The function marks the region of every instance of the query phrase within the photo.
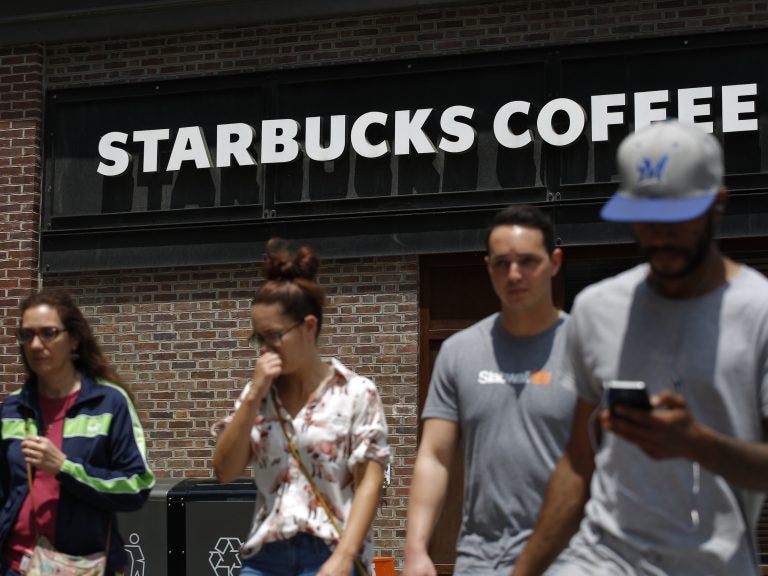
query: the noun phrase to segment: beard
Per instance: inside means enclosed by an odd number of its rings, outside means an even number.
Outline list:
[[[640,253],[644,260],[649,262],[654,274],[661,278],[672,280],[682,279],[698,269],[704,261],[710,248],[711,242],[714,237],[714,226],[711,217],[692,249],[669,245],[659,246],[640,246]],[[674,271],[660,270],[653,266],[653,257],[658,254],[664,254],[682,259],[685,263],[682,268]]]

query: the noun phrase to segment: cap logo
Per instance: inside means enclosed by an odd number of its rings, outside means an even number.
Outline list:
[[[638,185],[651,185],[661,182],[663,175],[669,156],[665,154],[654,164],[653,159],[646,157],[641,159],[637,164],[638,176]]]
[[[723,183],[724,162],[721,145],[716,137],[696,125],[672,120],[668,122],[656,122],[628,135],[618,147],[616,156],[619,187],[600,211],[602,218],[611,222],[643,223],[648,222],[681,223],[699,217],[711,208]]]

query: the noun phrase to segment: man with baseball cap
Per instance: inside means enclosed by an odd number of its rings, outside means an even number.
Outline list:
[[[577,298],[567,330],[564,374],[579,394],[570,441],[551,478],[533,536],[516,564],[514,575],[615,576],[619,575],[752,576],[759,574],[754,532],[768,485],[768,446],[765,442],[768,417],[768,282],[761,274],[722,255],[713,238],[725,201],[722,152],[717,139],[694,126],[672,121],[652,125],[627,137],[618,148],[620,189],[602,209],[606,220],[631,223],[635,239],[647,263],[585,289]],[[648,389],[652,410],[619,405],[607,410],[604,391],[619,387]],[[562,567],[546,569],[557,556]]]

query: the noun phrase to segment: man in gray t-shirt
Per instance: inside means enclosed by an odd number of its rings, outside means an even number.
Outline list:
[[[454,575],[489,576],[510,571],[532,530],[549,476],[561,454],[568,436],[576,393],[561,386],[557,373],[561,358],[566,317],[552,303],[551,281],[561,265],[562,253],[555,247],[551,223],[538,209],[518,205],[498,213],[489,232],[486,262],[492,283],[501,304],[501,311],[446,339],[436,361],[423,414],[424,425],[411,488],[403,576],[434,576],[435,570],[426,550],[444,498],[453,455],[462,441],[465,467],[463,512]]]
[[[725,201],[722,152],[716,139],[696,127],[677,122],[655,124],[626,138],[617,151],[622,186],[603,209],[603,218],[632,223],[635,238],[648,263],[590,287],[577,297],[567,331],[564,376],[579,391],[572,436],[550,482],[536,529],[514,571],[515,576],[540,575],[566,545],[547,576],[756,576],[758,572],[754,533],[768,484],[768,446],[764,438],[768,419],[768,281],[761,274],[722,255],[713,238]],[[647,389],[651,404],[645,409],[620,403],[607,408],[600,401],[611,398],[619,386]]]

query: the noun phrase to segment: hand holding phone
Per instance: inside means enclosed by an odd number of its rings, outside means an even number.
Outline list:
[[[653,409],[647,391],[645,382],[640,381],[612,380],[605,382],[604,386],[607,393],[608,405],[612,414],[615,415],[615,407],[618,405],[626,406],[631,408],[649,411]]]

